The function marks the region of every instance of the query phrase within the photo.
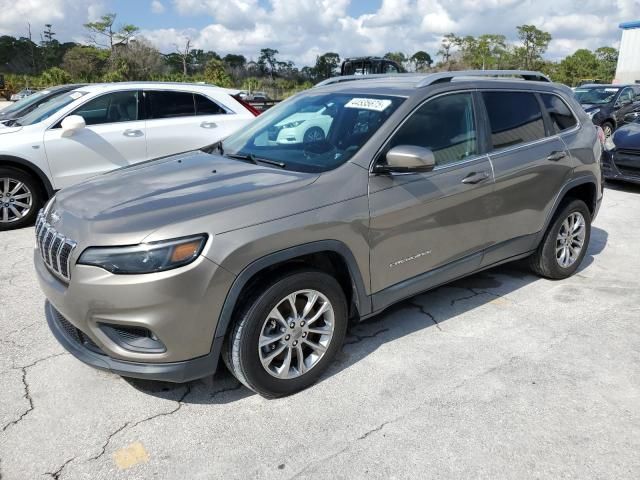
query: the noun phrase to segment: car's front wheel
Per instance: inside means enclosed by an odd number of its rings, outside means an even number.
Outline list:
[[[20,170],[9,167],[0,167],[0,231],[24,227],[32,224],[34,221],[42,201],[42,195],[37,181],[30,175]]]
[[[266,397],[279,397],[295,393],[313,384],[328,367],[343,343],[347,325],[347,309],[345,296],[339,284],[332,276],[320,271],[309,270],[296,272],[270,283],[249,301],[247,306],[239,312],[234,325],[225,343],[223,357],[229,369],[245,386]]]
[[[581,200],[574,199],[565,203],[554,217],[541,243],[536,251],[530,258],[530,265],[533,271],[541,276],[552,279],[564,279],[574,274],[586,254],[590,239],[591,227],[591,214],[586,204]]]

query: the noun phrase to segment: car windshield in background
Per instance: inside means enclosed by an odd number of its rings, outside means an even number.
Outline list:
[[[405,99],[398,97],[363,94],[311,94],[307,93],[282,103],[258,117],[245,129],[224,140],[223,149],[225,155],[241,157],[258,162],[262,160],[283,165],[287,169],[306,172],[323,172],[336,168],[352,157],[389,117]]]
[[[26,97],[16,102],[10,106],[2,110],[2,114],[8,114],[16,112],[37,102],[44,96],[51,92],[48,90],[44,90],[36,93],[32,95]]]
[[[612,101],[620,89],[616,87],[595,87],[587,88],[579,87],[574,92],[575,96],[581,104],[606,104]]]
[[[24,126],[35,124],[40,122],[46,119],[61,109],[85,95],[87,92],[74,91],[67,94],[54,97],[40,105],[33,111],[17,120],[15,125]]]

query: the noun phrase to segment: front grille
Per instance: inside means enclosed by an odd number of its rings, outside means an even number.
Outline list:
[[[67,334],[72,339],[77,343],[78,343],[97,353],[104,354],[100,348],[85,334],[81,330],[77,328],[64,318],[64,316],[54,308],[52,308],[56,321]]]
[[[69,281],[70,277],[70,264],[71,254],[77,244],[58,232],[46,221],[44,213],[41,211],[38,215],[35,228],[37,245],[44,262],[50,271],[63,280]]]

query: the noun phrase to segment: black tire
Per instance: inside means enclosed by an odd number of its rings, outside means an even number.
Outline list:
[[[609,121],[606,121],[602,123],[601,127],[606,136],[611,136],[615,130],[615,127],[613,123]],[[608,135],[607,132],[607,128],[608,128],[610,133]]]
[[[325,135],[323,130],[319,127],[312,127],[305,131],[303,138],[303,143],[316,143],[321,142],[325,140]]]
[[[225,341],[222,354],[225,363],[234,376],[248,388],[267,398],[275,398],[290,395],[313,385],[329,366],[337,353],[342,347],[348,322],[345,296],[339,283],[331,276],[323,272],[314,270],[305,270],[293,273],[267,284],[246,301],[247,305],[236,315],[235,322]],[[313,289],[323,294],[330,302],[334,312],[334,331],[325,353],[306,373],[291,379],[279,379],[267,372],[260,360],[258,344],[263,325],[269,314],[287,295],[303,289]]]
[[[543,277],[556,280],[566,278],[574,274],[580,265],[587,251],[589,245],[591,230],[591,214],[585,203],[582,200],[572,199],[562,205],[552,220],[541,242],[536,251],[529,259],[529,266],[535,273]],[[575,212],[581,214],[585,221],[585,234],[583,246],[578,256],[574,262],[566,268],[561,266],[556,257],[556,250],[559,232],[564,221]]]
[[[0,166],[0,231],[22,228],[33,224],[44,199],[44,195],[39,181],[31,175],[21,170],[10,167],[6,167]],[[3,197],[3,182],[6,178],[16,181],[22,182],[31,194],[31,207],[26,215],[18,220],[8,221],[3,221],[4,218],[3,213],[6,197]]]

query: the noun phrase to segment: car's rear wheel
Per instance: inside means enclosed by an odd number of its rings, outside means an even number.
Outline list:
[[[338,282],[328,274],[319,271],[307,270],[293,273],[269,284],[249,301],[247,306],[237,314],[235,323],[224,345],[223,359],[236,378],[249,388],[266,397],[275,398],[295,393],[313,384],[328,367],[343,343],[347,325],[347,309],[345,296]]]
[[[9,167],[0,167],[0,231],[24,227],[32,224],[34,221],[42,201],[42,196],[39,184],[32,176],[27,173],[20,170]]]
[[[610,137],[613,133],[615,129],[615,128],[612,122],[607,121],[603,123],[601,127],[606,138]]]
[[[325,135],[323,130],[319,127],[312,127],[305,131],[303,139],[303,143],[314,143],[321,142],[325,140]]]
[[[530,265],[533,271],[542,276],[551,279],[564,279],[574,274],[585,256],[590,241],[591,225],[591,214],[585,203],[581,200],[574,199],[566,203],[555,216],[536,252],[530,258]]]

